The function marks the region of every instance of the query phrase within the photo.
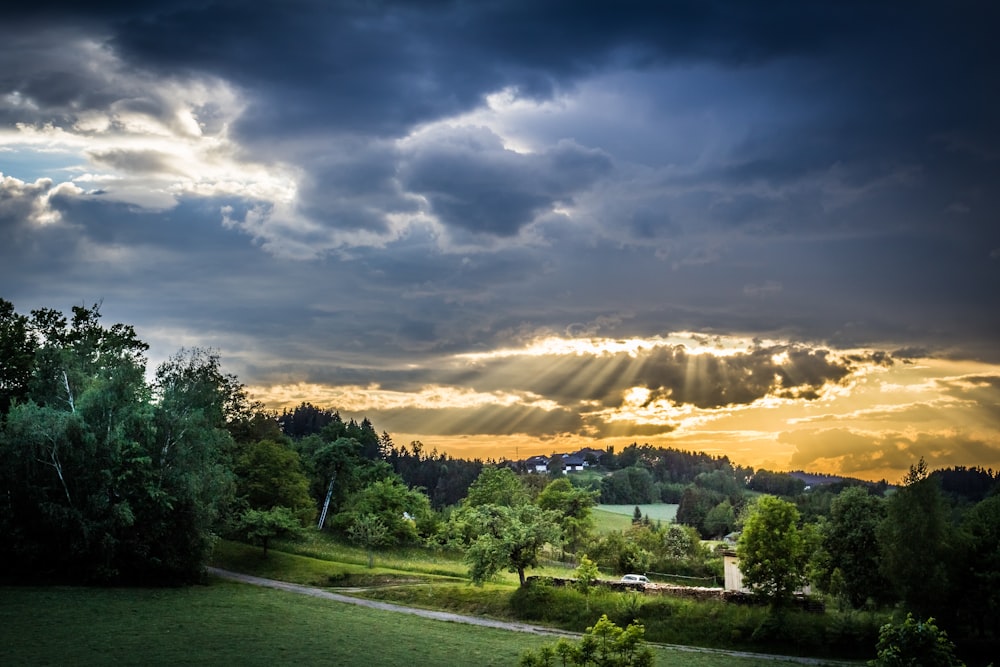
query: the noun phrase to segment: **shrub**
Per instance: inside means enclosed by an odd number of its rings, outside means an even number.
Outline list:
[[[904,623],[896,625],[889,623],[880,628],[877,646],[877,658],[868,663],[870,667],[964,667],[964,663],[954,655],[954,645],[948,638],[946,633],[935,625],[933,617],[923,621],[916,620],[909,613]]]
[[[640,624],[630,624],[623,630],[603,615],[593,627],[589,627],[579,642],[575,644],[564,638],[559,640],[554,646],[542,646],[537,653],[530,651],[523,653],[519,664],[523,667],[545,667],[554,664],[553,660],[557,655],[561,664],[582,666],[597,665],[612,667],[647,667],[653,665],[653,653],[644,640],[644,627]]]

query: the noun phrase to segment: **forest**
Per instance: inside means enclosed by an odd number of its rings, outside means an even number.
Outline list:
[[[399,545],[462,551],[474,582],[488,581],[501,570],[516,572],[522,584],[543,555],[576,565],[585,556],[605,573],[652,572],[710,578],[721,574],[721,554],[709,541],[733,535],[742,558],[782,558],[784,582],[748,567],[748,576],[774,604],[805,582],[845,610],[897,607],[936,620],[966,645],[995,645],[1000,634],[1000,475],[977,467],[930,470],[921,458],[898,484],[845,479],[807,485],[808,476],[742,467],[723,457],[637,444],[591,452],[586,473],[527,472],[522,462],[456,459],[415,442],[399,446],[367,420],[343,419],[337,410],[305,403],[279,414],[251,400],[238,378],[224,371],[217,352],[199,349],[182,350],[148,374],[145,344],[129,324],[103,324],[99,307],[74,307],[69,315],[48,308],[21,314],[0,298],[0,531],[4,581],[118,584],[179,584],[198,581],[218,539],[244,540],[266,549],[273,540],[318,529],[375,552]],[[599,503],[640,505],[659,502],[679,504],[676,523],[664,525],[637,514],[630,529],[599,534],[594,528],[593,508]]]

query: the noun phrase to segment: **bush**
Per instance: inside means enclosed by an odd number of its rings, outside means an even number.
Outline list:
[[[591,665],[599,665],[611,667],[647,667],[653,665],[653,655],[644,638],[644,627],[639,624],[630,624],[623,630],[603,615],[593,627],[589,627],[578,643],[573,643],[564,638],[559,640],[554,646],[542,646],[537,653],[528,651],[523,654],[519,664],[523,667],[545,667],[555,664],[554,659],[558,656],[559,664],[584,666]]]
[[[948,638],[946,633],[935,625],[933,617],[923,621],[917,621],[909,613],[904,622],[898,625],[886,624],[880,627],[876,659],[869,662],[870,667],[964,667],[964,663],[954,655],[954,645]]]

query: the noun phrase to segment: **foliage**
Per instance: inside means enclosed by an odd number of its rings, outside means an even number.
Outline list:
[[[646,504],[651,503],[659,499],[654,489],[654,479],[649,470],[643,467],[631,466],[616,471],[602,479],[600,499],[601,503],[612,504]]]
[[[267,556],[269,543],[272,539],[300,534],[303,526],[290,508],[283,506],[276,506],[265,510],[253,509],[246,510],[239,519],[238,530],[248,541],[262,547],[264,556]]]
[[[650,567],[654,556],[649,550],[645,549],[635,540],[627,538],[627,532],[614,531],[605,535],[597,542],[590,546],[589,553],[601,567],[618,574],[646,572]]]
[[[426,526],[431,512],[428,499],[420,490],[410,489],[396,476],[391,476],[384,479],[373,482],[354,494],[349,501],[346,509],[335,518],[334,526],[347,530],[357,523],[358,517],[370,515],[378,518],[387,531],[385,544],[412,544],[418,542],[420,536],[418,530],[418,526]]]
[[[963,523],[963,529],[968,541],[968,548],[966,572],[971,573],[963,588],[964,605],[968,610],[976,631],[981,635],[985,634],[1000,635],[1000,495],[994,495],[979,503],[968,512]]]
[[[517,573],[522,587],[525,583],[525,568],[537,566],[539,553],[546,543],[558,544],[560,538],[559,519],[557,513],[529,504],[524,504],[513,507],[503,505],[485,504],[468,508],[466,519],[473,528],[476,536],[465,551],[465,558],[470,567],[470,576],[475,583],[480,584],[492,578],[502,569]]]
[[[822,545],[825,555],[819,568],[818,578],[823,588],[832,593],[844,596],[853,607],[859,608],[870,599],[879,602],[887,600],[889,595],[888,585],[879,568],[879,546],[877,538],[878,527],[885,515],[885,503],[880,497],[870,495],[863,487],[851,487],[841,492],[832,502],[829,520],[822,525]]]
[[[579,564],[575,571],[574,575],[576,580],[575,586],[587,599],[589,607],[589,595],[593,587],[599,578],[600,573],[596,563],[589,558],[586,554],[582,554],[579,559]]]
[[[744,583],[754,592],[764,597],[776,608],[784,606],[791,598],[795,590],[804,582],[805,568],[808,557],[806,541],[797,526],[799,515],[793,503],[770,496],[761,496],[752,509],[745,523],[737,548]]]
[[[386,459],[396,473],[400,475],[405,483],[412,487],[421,487],[427,490],[431,502],[431,506],[438,509],[459,503],[466,497],[470,486],[480,474],[484,464],[479,460],[455,459],[446,454],[435,451],[425,452],[422,443],[415,441],[408,447],[389,446],[387,450]]]
[[[761,493],[779,496],[794,496],[800,494],[804,489],[805,485],[804,481],[787,473],[770,471],[761,469],[752,476],[747,485],[750,490]]]
[[[569,480],[564,477],[553,481],[545,487],[536,499],[536,503],[540,508],[557,512],[561,516],[560,525],[566,548],[573,554],[593,532],[594,522],[591,512],[592,507],[596,504],[598,493],[574,487]]]
[[[38,341],[35,333],[31,328],[27,317],[15,312],[13,304],[0,298],[0,420],[5,416],[14,402],[23,400],[27,395]]]
[[[735,511],[728,498],[727,498],[710,510],[706,515],[702,524],[704,532],[709,535],[716,538],[720,538],[732,531],[736,526],[737,520]]]
[[[325,428],[335,422],[342,424],[343,422],[338,412],[333,410],[319,408],[308,402],[303,402],[292,410],[284,409],[277,420],[282,432],[288,436],[296,439],[300,439],[307,436],[319,434]]]
[[[711,511],[727,498],[720,492],[699,487],[695,485],[690,485],[684,489],[677,513],[677,522],[696,528],[705,539],[715,536],[706,530],[705,521]]]
[[[467,506],[475,507],[489,505],[508,507],[516,507],[529,502],[529,496],[522,483],[513,471],[505,467],[485,467],[475,481],[470,485],[467,496],[464,502]]]
[[[970,468],[959,466],[958,467],[935,470],[930,473],[930,477],[937,479],[944,494],[957,500],[967,502],[979,502],[986,498],[992,491],[1000,489],[1000,473],[974,466]]]
[[[277,507],[284,507],[304,525],[312,520],[316,512],[316,507],[308,491],[308,481],[302,472],[299,456],[296,452],[272,440],[263,440],[250,446],[238,462],[236,468],[238,498],[251,509],[266,510]]]
[[[368,568],[374,568],[374,553],[377,548],[390,543],[390,532],[380,516],[370,513],[356,515],[348,531],[351,540],[363,547],[368,552]]]
[[[100,321],[99,305],[90,308],[74,307],[70,319],[51,309],[36,310],[28,320],[0,308],[8,326],[3,335],[17,336],[25,322],[30,340],[36,341],[27,385],[17,379],[16,395],[0,436],[0,489],[5,505],[0,524],[7,538],[0,547],[0,555],[19,575],[76,580],[127,581],[141,580],[171,581],[195,579],[213,542],[214,524],[230,498],[230,474],[225,462],[233,442],[221,423],[203,417],[207,411],[200,398],[183,395],[192,382],[174,373],[169,362],[159,368],[153,386],[145,381],[145,345],[130,326],[117,323],[106,328]],[[196,371],[204,367],[199,359],[190,364]]]
[[[640,624],[629,624],[624,630],[615,624],[603,614],[594,626],[588,627],[582,638],[575,644],[562,637],[553,647],[541,647],[538,652],[528,651],[523,654],[519,663],[523,667],[541,667],[555,664],[553,659],[558,656],[559,664],[566,665],[609,667],[645,667],[653,664],[653,652],[646,644],[644,637],[644,627]]]
[[[888,499],[885,518],[878,526],[877,534],[880,547],[880,571],[892,585],[897,595],[911,611],[923,614],[942,613],[949,607],[948,598],[952,575],[949,567],[956,544],[955,532],[949,522],[948,512],[936,480],[928,476],[925,463],[922,458],[917,465],[911,467],[904,486]]]
[[[939,629],[931,617],[924,621],[915,620],[912,614],[908,614],[903,624],[886,624],[880,629],[877,647],[877,658],[868,662],[871,667],[965,667],[963,663],[954,655],[954,645],[943,630]]]

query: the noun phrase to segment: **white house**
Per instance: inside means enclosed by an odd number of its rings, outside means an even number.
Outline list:
[[[724,572],[724,589],[727,591],[738,591],[746,593],[751,593],[750,589],[744,585],[743,579],[743,575],[739,567],[739,559],[735,552],[726,551],[723,556]],[[811,595],[811,586],[808,584],[796,590],[796,594]]]

